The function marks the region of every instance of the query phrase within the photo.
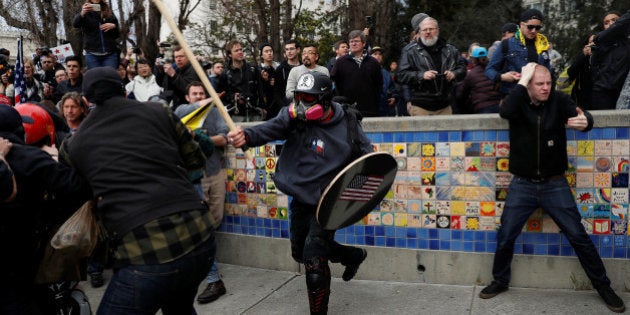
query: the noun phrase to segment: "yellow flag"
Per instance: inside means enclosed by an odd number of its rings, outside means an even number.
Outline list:
[[[181,118],[181,121],[188,127],[193,130],[200,128],[205,120],[210,109],[211,109],[212,103],[209,103],[200,107],[192,112]]]

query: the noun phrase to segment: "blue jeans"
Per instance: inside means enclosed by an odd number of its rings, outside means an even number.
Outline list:
[[[536,183],[515,175],[509,186],[509,191],[501,218],[501,225],[497,234],[497,245],[492,272],[495,281],[504,286],[508,286],[511,278],[511,265],[514,249],[514,244],[528,218],[538,207],[542,207],[551,217],[565,235],[574,249],[583,268],[595,288],[610,286],[610,281],[606,275],[606,271],[602,261],[592,241],[581,223],[581,217],[568,184],[565,177]]]
[[[155,314],[160,308],[163,314],[196,314],[193,304],[199,285],[208,272],[212,263],[210,257],[214,257],[216,249],[215,239],[213,235],[209,240],[197,246],[193,251],[178,259],[169,263],[154,265],[129,265],[116,270],[102,299],[97,313],[98,315],[127,314]]]
[[[213,263],[208,274],[207,273],[206,281],[208,284],[220,281],[221,280],[216,259],[213,259]]]
[[[112,67],[116,70],[118,68],[119,60],[117,53],[113,53],[106,55],[101,56],[92,54],[86,51],[85,57],[87,68],[88,70],[97,67],[103,67],[108,66]]]

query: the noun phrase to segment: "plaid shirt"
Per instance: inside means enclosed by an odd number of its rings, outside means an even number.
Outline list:
[[[185,211],[156,219],[131,231],[123,237],[121,242],[117,247],[115,255],[117,265],[146,265],[166,263],[177,259],[192,251],[197,245],[209,239],[213,232],[214,221],[210,211],[204,210]]]

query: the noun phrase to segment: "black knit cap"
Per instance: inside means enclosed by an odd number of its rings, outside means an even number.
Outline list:
[[[86,71],[83,77],[82,87],[83,95],[85,95],[88,100],[92,101],[91,97],[93,97],[97,89],[103,87],[122,87],[122,80],[117,70],[112,67],[97,67]]]
[[[505,33],[508,32],[512,33],[516,33],[518,26],[514,23],[507,23],[503,25],[501,29],[501,33]]]
[[[268,46],[272,48],[273,51],[273,46],[269,43],[264,43],[259,46],[259,52],[261,55],[262,56],[263,49]]]
[[[541,21],[542,23],[543,19],[543,15],[540,10],[534,9],[529,9],[527,10],[521,14],[521,16],[520,20],[524,22],[528,21],[532,19],[537,19]]]
[[[22,118],[18,111],[11,106],[6,104],[0,104],[0,132],[5,132],[13,134],[24,140],[24,134],[23,123]]]

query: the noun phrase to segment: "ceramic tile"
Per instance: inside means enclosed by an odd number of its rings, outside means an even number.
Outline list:
[[[496,233],[512,176],[509,172],[509,134],[506,130],[490,131],[417,132],[379,133],[368,134],[376,151],[385,152],[396,156],[399,169],[393,185],[376,209],[354,225],[338,232],[339,240],[364,245],[443,250],[462,250],[470,252],[493,252],[496,247]],[[576,201],[583,224],[591,237],[600,237],[596,243],[603,257],[627,258],[630,253],[626,239],[628,235],[629,174],[630,128],[597,128],[587,133],[567,131],[568,168],[566,177]],[[241,151],[229,147],[226,154],[226,199],[224,223],[220,229],[225,232],[288,239],[288,208],[291,198],[277,190],[273,181],[277,156],[284,146],[279,142],[250,149],[256,157],[253,164],[248,162]],[[525,233],[514,253],[546,255],[576,256],[550,216],[537,209],[524,226]],[[463,234],[450,233],[473,233],[470,238],[462,238]],[[451,241],[451,234],[458,242]]]

